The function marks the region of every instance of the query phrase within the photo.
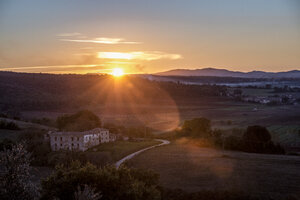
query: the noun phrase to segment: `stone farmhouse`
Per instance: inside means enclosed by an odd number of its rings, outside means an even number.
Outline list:
[[[103,128],[96,128],[91,130],[82,132],[48,132],[47,136],[44,137],[48,140],[49,140],[52,152],[53,151],[65,150],[78,151],[84,151],[88,149],[101,143],[103,143],[112,142],[116,140],[116,136],[112,134],[110,134],[108,130]]]

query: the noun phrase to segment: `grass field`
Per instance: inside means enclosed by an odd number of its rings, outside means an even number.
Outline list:
[[[0,129],[0,141],[6,138],[14,141],[18,139],[16,138],[20,137],[18,136],[24,132],[20,130],[12,130]]]
[[[96,157],[98,156],[101,157],[107,157],[109,160],[109,162],[115,162],[128,155],[141,149],[157,144],[161,143],[160,142],[153,140],[146,140],[144,141],[119,141],[111,143],[107,143],[101,144],[91,149],[87,152],[85,152],[91,156]]]
[[[293,125],[285,126],[276,125],[268,127],[269,131],[273,132],[272,133],[272,136],[274,141],[279,142],[284,145],[300,146],[300,125]]]
[[[243,95],[256,96],[265,96],[272,95],[273,89],[268,89],[252,88],[241,88],[242,92],[243,90]],[[229,88],[229,91],[233,92],[233,90],[237,89],[235,88]]]
[[[252,154],[239,152],[223,151],[206,148],[202,148],[185,144],[175,143],[169,145],[151,150],[139,155],[128,162],[128,166],[152,169],[160,174],[160,180],[162,185],[171,188],[180,188],[191,192],[206,189],[231,190],[231,189],[243,191],[246,193],[257,196],[267,196],[275,199],[290,195],[294,195],[300,197],[300,157],[294,156],[269,155],[259,154]]]
[[[55,130],[55,128],[49,127],[34,123],[21,121],[20,120],[16,120],[5,118],[0,118],[0,120],[8,122],[11,122],[16,123],[21,130],[14,130],[0,129],[0,140],[4,139],[5,138],[15,141],[17,140],[19,136],[25,132],[27,132],[35,130],[45,130],[43,131],[51,130]]]

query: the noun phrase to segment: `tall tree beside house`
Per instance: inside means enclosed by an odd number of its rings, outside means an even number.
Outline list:
[[[101,122],[98,116],[93,113],[92,112],[87,110],[82,110],[84,111],[80,111],[74,114],[68,115],[64,115],[57,118],[56,123],[58,128],[63,131],[85,131],[93,129],[99,127],[101,127]]]
[[[11,146],[13,147],[10,150],[6,149],[1,152],[0,167],[1,165],[0,188],[0,193],[1,199],[8,200],[28,200],[37,199],[38,193],[36,187],[31,183],[29,171],[30,171],[30,155],[27,151],[22,143]]]

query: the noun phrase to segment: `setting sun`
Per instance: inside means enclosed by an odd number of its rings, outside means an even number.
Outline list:
[[[111,74],[116,77],[119,77],[124,75],[124,73],[123,69],[119,68],[115,68],[113,69]]]

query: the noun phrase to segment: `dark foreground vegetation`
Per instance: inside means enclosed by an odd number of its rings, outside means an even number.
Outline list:
[[[149,200],[197,200],[201,199],[206,200],[244,200],[273,199],[250,196],[238,191],[216,191],[206,190],[193,193],[188,193],[181,190],[168,189],[163,187],[159,184],[159,175],[151,171],[147,170],[128,168],[123,166],[119,169],[109,166],[101,167],[97,167],[91,164],[82,164],[78,161],[74,161],[66,165],[61,165],[57,166],[54,173],[42,181],[41,186],[36,186],[31,182],[30,165],[30,155],[25,149],[23,144],[12,145],[11,150],[1,151],[0,195],[2,200],[22,200],[37,199],[50,200],[55,199],[74,200],[84,199],[93,200],[99,199],[108,200],[136,200],[140,199]],[[290,200],[298,198],[292,196],[287,198]]]

